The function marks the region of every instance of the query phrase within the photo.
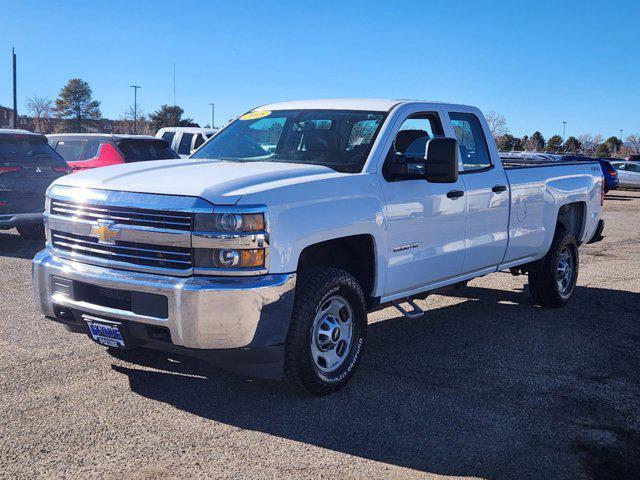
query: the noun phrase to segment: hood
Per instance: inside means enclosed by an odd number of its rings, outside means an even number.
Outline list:
[[[272,162],[231,162],[216,160],[190,160],[177,159],[169,160],[130,163],[103,167],[84,171],[65,176],[57,180],[55,184],[76,187],[143,193],[150,193],[200,197],[212,203],[222,205],[232,205],[237,203],[243,195],[292,184],[328,177],[345,175],[323,166]]]

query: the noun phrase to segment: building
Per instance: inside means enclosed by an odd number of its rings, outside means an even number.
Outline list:
[[[13,128],[12,122],[13,114],[13,109],[0,105],[0,128]]]

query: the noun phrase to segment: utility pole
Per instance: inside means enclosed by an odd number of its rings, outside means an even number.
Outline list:
[[[13,127],[15,130],[18,126],[17,100],[17,74],[16,59],[15,48],[12,47],[13,71]]]
[[[210,103],[210,104],[212,108],[212,116],[211,127],[212,129],[215,128],[215,105],[214,103]]]
[[[130,87],[134,89],[134,134],[137,134],[137,90],[141,88],[140,86],[136,85],[131,85]]]
[[[176,103],[176,65],[177,64],[173,63],[173,104],[175,107]]]
[[[563,125],[563,144],[565,143],[566,131],[566,126],[567,122],[566,121],[562,121]]]

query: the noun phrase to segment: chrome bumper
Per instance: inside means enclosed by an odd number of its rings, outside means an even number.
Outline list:
[[[292,311],[296,274],[280,274],[251,277],[210,277],[194,276],[185,278],[118,270],[75,262],[57,257],[46,249],[36,255],[33,261],[33,278],[36,303],[40,311],[47,317],[55,317],[55,306],[68,308],[94,315],[169,328],[173,345],[196,349],[228,349],[283,344],[286,338]],[[52,276],[96,286],[119,290],[148,293],[166,296],[168,301],[168,318],[158,318],[136,314],[132,311],[118,309],[77,300],[63,292],[53,292]]]

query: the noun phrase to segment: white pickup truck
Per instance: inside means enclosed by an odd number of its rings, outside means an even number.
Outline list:
[[[602,238],[603,179],[598,163],[586,162],[503,166],[481,111],[469,106],[416,101],[356,100],[303,101],[266,105],[242,115],[210,139],[190,159],[116,165],[61,177],[49,188],[46,212],[46,248],[34,258],[34,288],[39,309],[47,317],[112,348],[145,348],[195,356],[250,375],[282,379],[317,396],[332,392],[346,383],[361,359],[366,342],[367,312],[393,304],[411,319],[423,313],[413,301],[443,287],[460,285],[472,278],[503,270],[527,274],[534,302],[544,307],[561,307],[572,297],[578,273],[578,245]]]

